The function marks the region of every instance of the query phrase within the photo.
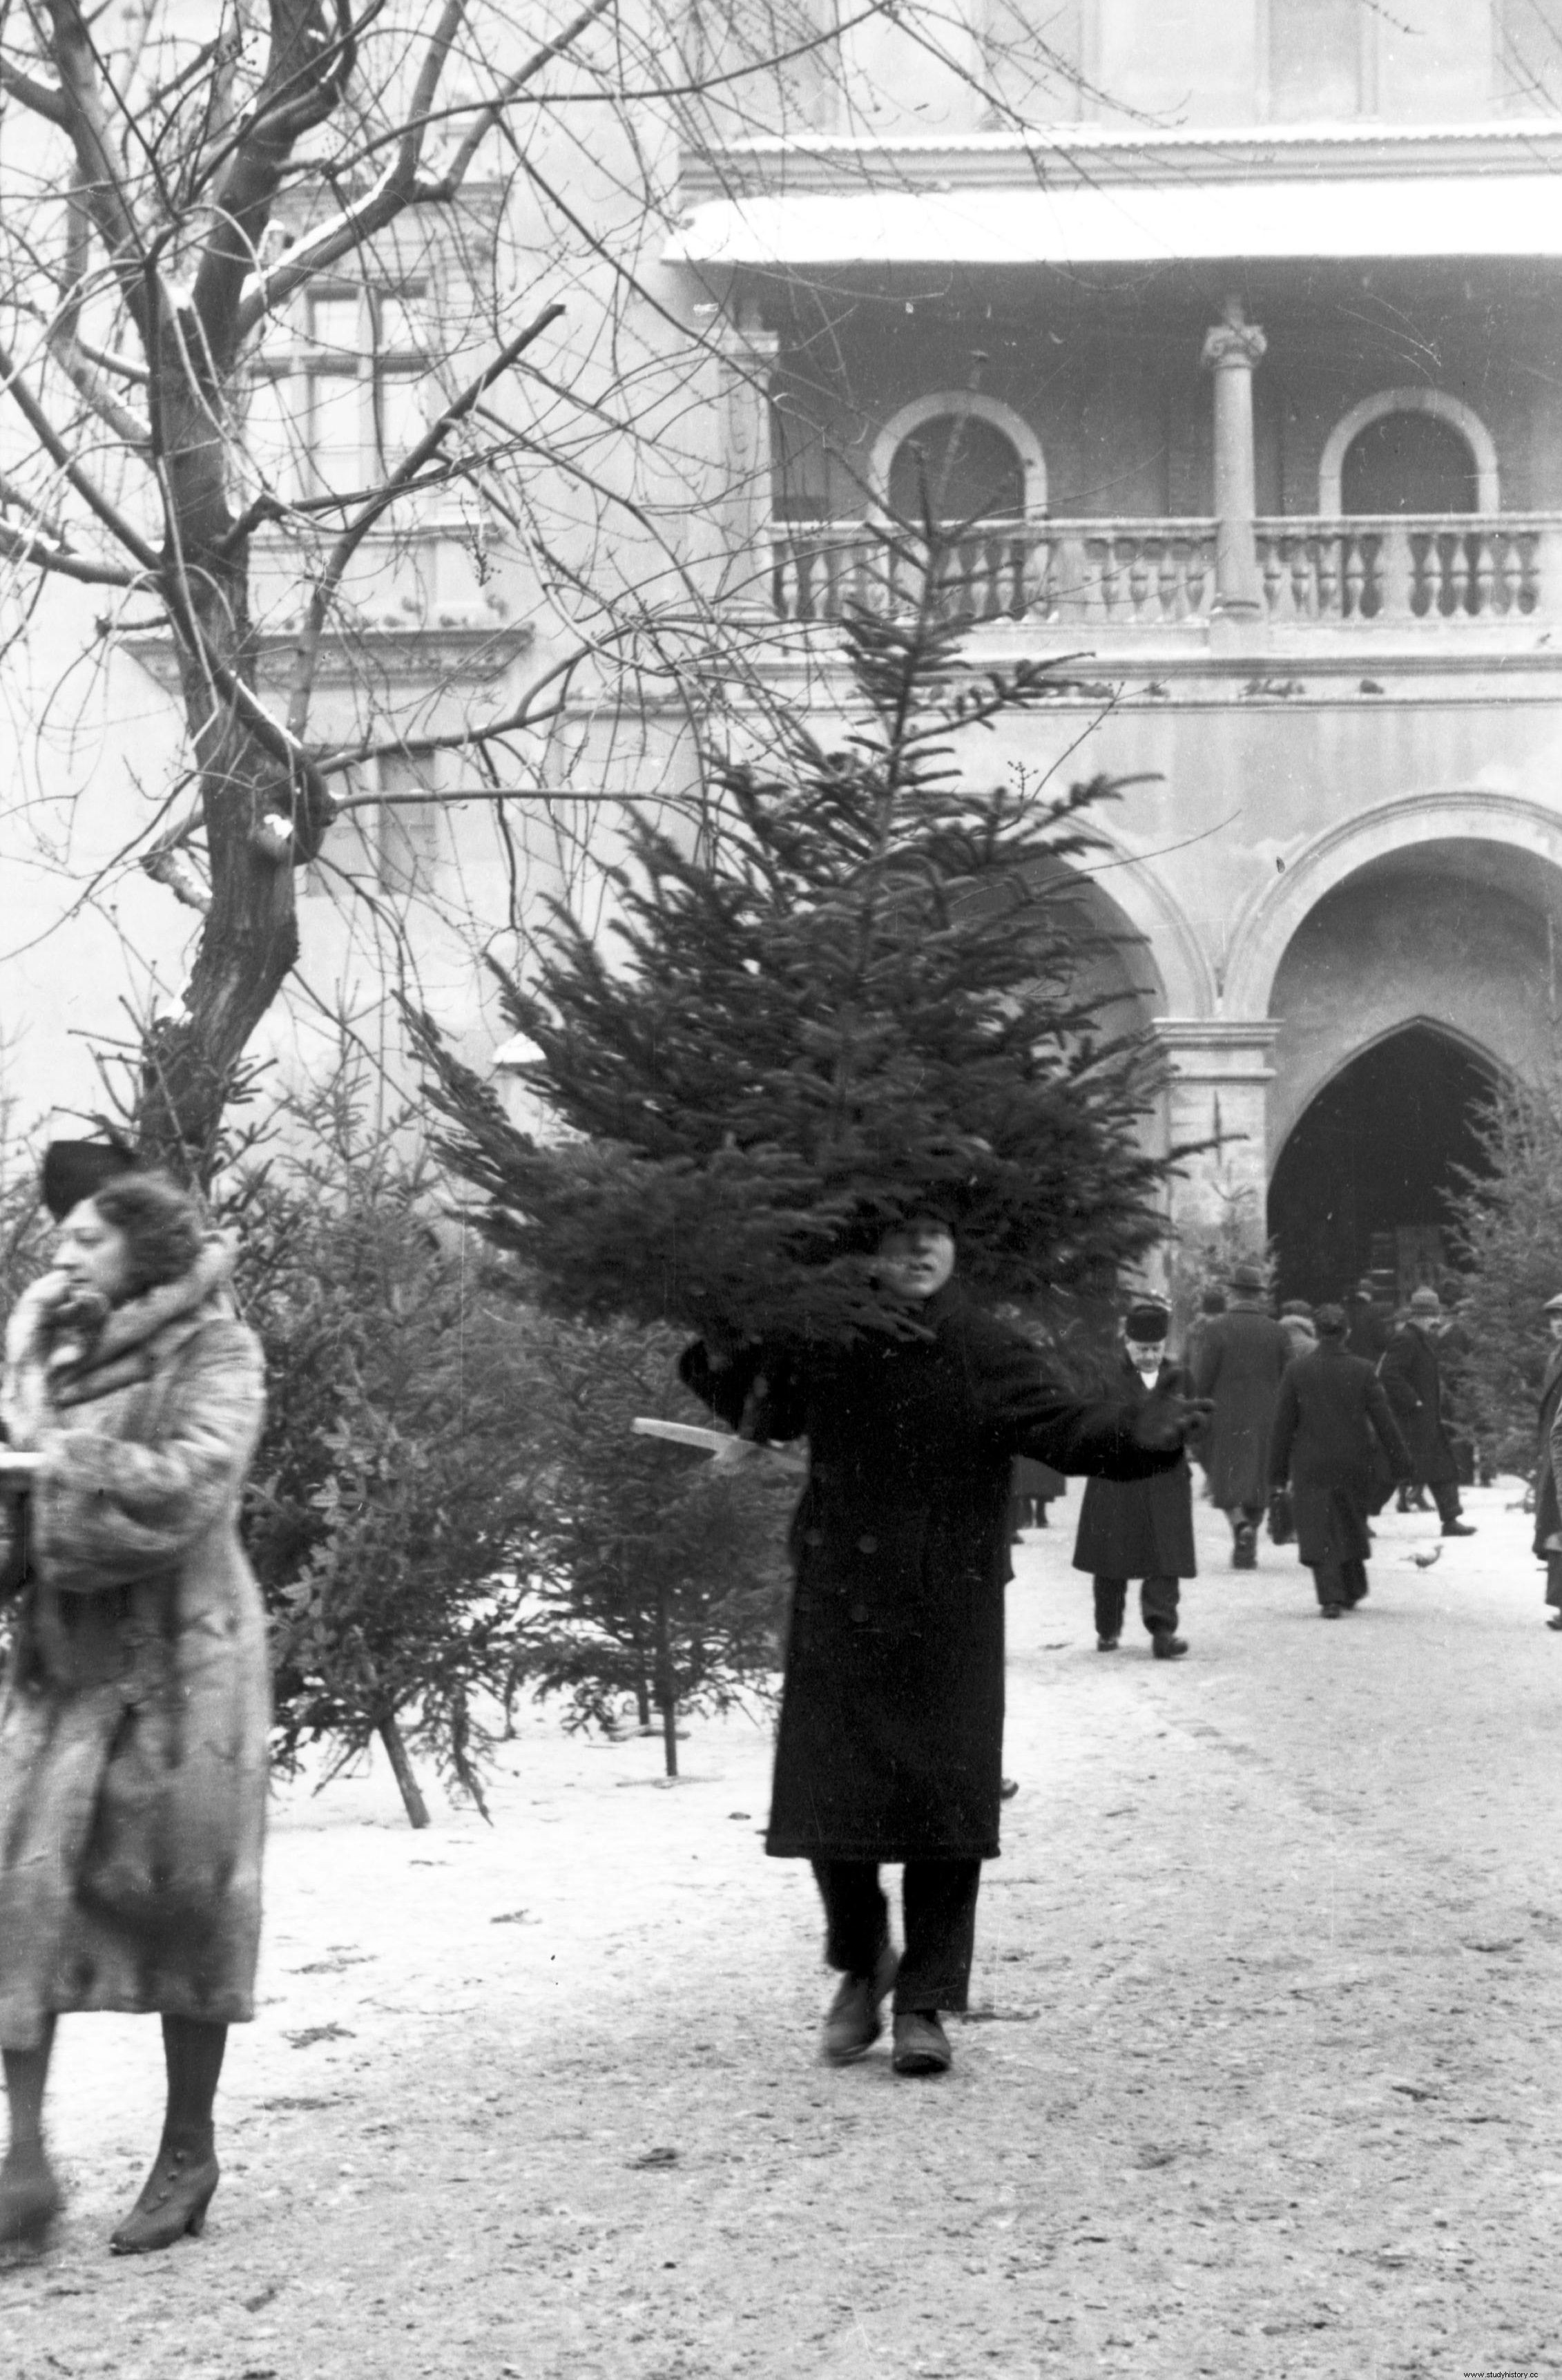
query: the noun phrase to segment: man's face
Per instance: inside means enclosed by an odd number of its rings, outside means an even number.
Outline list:
[[[949,1282],[954,1269],[955,1249],[953,1237],[946,1225],[931,1220],[917,1221],[886,1235],[878,1249],[878,1269],[892,1288],[905,1297],[927,1300]]]
[[[1131,1362],[1142,1372],[1158,1368],[1164,1351],[1164,1342],[1149,1342],[1128,1339],[1125,1343]]]
[[[1546,1317],[1550,1339],[1555,1342],[1562,1342],[1562,1313],[1551,1313]]]

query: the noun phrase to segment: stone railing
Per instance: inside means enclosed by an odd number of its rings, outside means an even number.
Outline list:
[[[1173,624],[1208,613],[1214,596],[1215,527],[1210,520],[1123,520],[1071,522],[996,522],[978,525],[953,542],[942,565],[938,604],[947,617],[976,623],[1005,620],[1133,625]],[[927,567],[923,551],[909,538],[858,523],[789,524],[772,530],[774,603],[782,619],[828,622],[839,618],[849,601],[880,611],[910,609],[922,600]]]
[[[1341,519],[1265,518],[1255,524],[1256,558],[1265,612],[1277,627],[1307,624],[1386,628],[1479,621],[1512,623],[1562,616],[1562,514],[1491,517],[1392,516]],[[975,625],[1010,620],[1062,627],[1166,628],[1207,619],[1215,607],[1216,524],[1204,518],[983,523],[954,541],[942,565],[938,605],[946,617]],[[914,540],[859,522],[779,525],[771,529],[773,603],[780,618],[805,623],[836,621],[850,601],[881,612],[909,610],[922,599],[927,563]]]
[[[1256,524],[1258,560],[1268,612],[1277,622],[1457,623],[1465,620],[1520,620],[1556,611],[1562,516],[1516,514],[1494,518],[1400,515],[1333,520],[1265,519]]]

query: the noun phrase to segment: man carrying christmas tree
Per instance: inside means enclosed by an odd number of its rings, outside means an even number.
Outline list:
[[[952,2058],[939,2013],[966,2009],[981,1861],[999,1855],[1010,1461],[1025,1454],[1065,1472],[1131,1480],[1178,1468],[1197,1410],[1171,1387],[1125,1402],[1078,1402],[1047,1382],[1036,1350],[966,1296],[955,1278],[954,1210],[917,1211],[881,1239],[877,1269],[884,1292],[901,1301],[915,1334],[864,1333],[850,1341],[745,1346],[724,1354],[700,1341],[682,1359],[684,1379],[719,1415],[757,1441],[808,1438],[811,1469],[791,1533],[795,1585],[767,1845],[770,1856],[810,1860],[825,1904],[828,1963],[843,1976],[824,2024],[823,2056],[832,2065],[858,2059],[880,2034],[879,2005],[893,1991],[893,2067],[899,2074],[942,2073]],[[904,1949],[896,1961],[878,1869],[881,1862],[903,1864]]]

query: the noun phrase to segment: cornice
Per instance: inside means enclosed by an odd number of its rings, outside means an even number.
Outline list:
[[[323,686],[392,684],[421,694],[448,686],[490,685],[503,675],[532,643],[535,632],[530,624],[490,622],[481,625],[369,628],[322,640],[315,669],[316,682]],[[176,691],[180,682],[177,650],[171,633],[145,632],[124,637],[118,641],[164,691]],[[257,677],[264,692],[272,693],[285,686],[297,648],[296,633],[260,638],[257,648]]]
[[[1033,187],[1063,182],[1240,182],[1260,174],[1267,180],[1383,177],[1399,179],[1448,173],[1527,174],[1562,165],[1562,125],[1548,118],[1475,122],[1447,126],[1398,125],[1205,127],[1168,131],[1113,128],[1074,124],[949,135],[862,135],[817,132],[749,137],[683,155],[680,188],[690,200],[775,189],[828,190],[888,185],[905,188]]]

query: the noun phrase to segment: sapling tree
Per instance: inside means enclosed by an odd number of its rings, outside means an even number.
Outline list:
[[[561,903],[526,975],[501,978],[505,1011],[533,1052],[517,1073],[557,1127],[542,1138],[515,1128],[490,1088],[458,1062],[427,1016],[414,1017],[446,1160],[478,1194],[481,1227],[556,1306],[586,1317],[672,1319],[725,1340],[911,1327],[876,1282],[870,1254],[881,1232],[933,1194],[960,1203],[963,1274],[977,1293],[1020,1299],[1098,1293],[1158,1236],[1164,1161],[1147,1153],[1142,1123],[1156,1083],[1152,1053],[1115,1026],[1086,978],[1101,942],[1082,915],[1075,866],[1092,850],[1088,811],[1119,789],[1100,780],[1049,798],[980,776],[981,732],[1005,712],[1046,709],[1064,677],[1050,662],[978,674],[963,658],[960,610],[943,583],[947,552],[930,525],[914,560],[891,530],[883,604],[854,608],[843,629],[853,702],[838,737],[823,738],[808,715],[781,712],[762,750],[708,754],[712,823],[696,841],[640,820],[612,877],[613,923],[606,937]],[[915,601],[893,599],[914,577]]]

